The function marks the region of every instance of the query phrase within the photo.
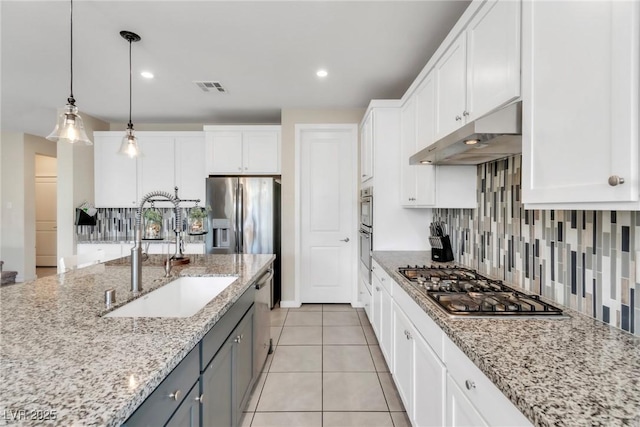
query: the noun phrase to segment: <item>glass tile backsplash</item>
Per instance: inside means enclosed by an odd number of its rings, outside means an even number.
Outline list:
[[[521,200],[521,155],[478,165],[478,209],[434,209],[434,219],[445,221],[450,225],[452,245],[457,262],[551,299],[556,302],[640,336],[640,296],[637,291],[635,250],[640,244],[640,212],[619,211],[541,210],[525,210]]]
[[[98,208],[96,226],[76,226],[77,240],[78,243],[114,241],[131,241],[135,240],[135,220],[136,208]],[[162,228],[164,231],[164,237],[172,241],[175,237],[174,231],[175,225],[175,213],[173,208],[157,208],[162,214]],[[186,243],[197,243],[205,241],[203,236],[193,236],[183,233],[183,241]],[[181,208],[180,214],[183,230],[186,230],[188,208]]]

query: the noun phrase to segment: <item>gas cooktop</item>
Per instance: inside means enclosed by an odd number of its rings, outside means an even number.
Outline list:
[[[472,317],[528,317],[547,316],[564,317],[562,310],[541,300],[539,296],[525,294],[505,285],[501,281],[488,278],[468,268],[446,266],[430,267],[408,266],[398,268],[399,273],[413,284],[423,294],[432,300],[446,313],[453,316]]]

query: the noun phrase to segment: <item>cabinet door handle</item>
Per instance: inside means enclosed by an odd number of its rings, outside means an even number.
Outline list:
[[[462,117],[458,115],[456,115],[455,120],[457,121],[461,121],[462,119]]]
[[[380,291],[380,287],[376,287],[376,291],[380,292],[378,291]]]
[[[625,182],[624,178],[620,177],[616,175],[613,175],[608,178],[608,182],[610,186],[616,186]]]
[[[242,335],[239,335],[235,337],[234,342],[236,343],[240,343],[242,340]]]
[[[362,174],[362,177],[366,177],[366,174]]]
[[[243,167],[238,167],[238,171],[239,169],[241,172],[242,168]]]
[[[467,117],[468,116],[471,114],[469,112],[465,110],[464,112],[463,110],[463,116]]]
[[[176,401],[178,401],[182,393],[181,390],[176,390],[175,392],[170,394],[168,397],[173,400]]]
[[[385,279],[383,276],[380,280],[382,281],[380,282],[384,282],[385,280]]]
[[[341,241],[345,242],[349,242],[350,240],[348,237],[344,239],[341,239]]]
[[[471,390],[476,388],[475,382],[471,380],[466,380],[465,383],[465,387],[468,389],[466,390]]]
[[[204,404],[204,394],[201,394],[201,395],[194,398],[195,401],[197,401],[202,404],[203,402]]]

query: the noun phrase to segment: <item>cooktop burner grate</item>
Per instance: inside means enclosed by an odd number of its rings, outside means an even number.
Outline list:
[[[448,314],[455,316],[475,317],[504,316],[563,316],[562,310],[541,300],[538,295],[527,295],[503,284],[502,281],[488,278],[468,268],[446,266],[445,267],[408,266],[399,268],[399,273],[413,284],[422,293],[433,301]]]

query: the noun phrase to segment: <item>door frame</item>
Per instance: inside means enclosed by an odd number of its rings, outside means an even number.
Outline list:
[[[295,208],[294,215],[295,219],[294,232],[295,244],[294,248],[295,252],[295,296],[292,307],[301,307],[301,258],[300,260],[302,238],[301,225],[301,141],[303,132],[316,130],[321,131],[331,130],[340,131],[346,131],[350,133],[350,139],[352,159],[352,177],[354,184],[354,191],[352,197],[353,206],[351,224],[351,229],[355,231],[358,226],[358,191],[359,187],[358,172],[358,123],[347,123],[343,124],[295,124],[295,174],[294,178],[295,186]],[[357,239],[352,238],[353,246],[352,244],[350,253],[351,263],[354,267],[352,269],[352,279],[353,287],[351,297],[351,303],[355,306],[358,300],[357,296],[358,288],[358,272]]]

